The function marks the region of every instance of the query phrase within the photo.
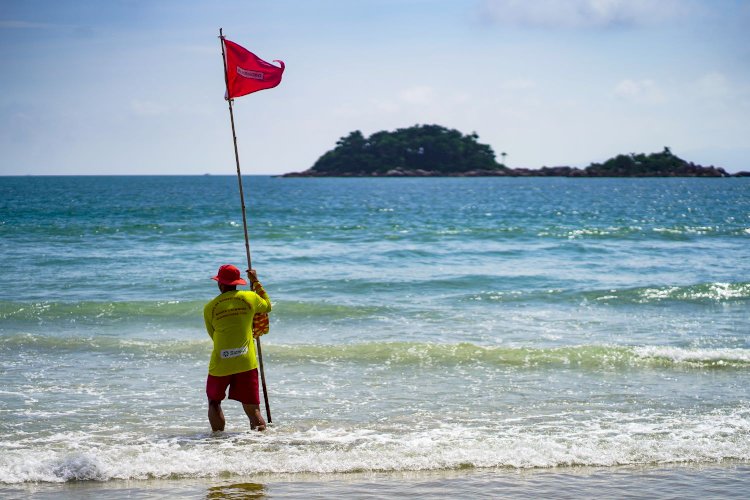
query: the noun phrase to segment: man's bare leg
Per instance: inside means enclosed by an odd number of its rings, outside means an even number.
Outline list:
[[[219,431],[223,431],[225,427],[225,420],[222,408],[221,407],[221,401],[209,400],[208,417],[211,427],[214,432]]]
[[[266,423],[261,414],[259,405],[245,404],[243,402],[243,408],[250,421],[251,429],[256,429],[259,431],[264,431],[266,428]]]

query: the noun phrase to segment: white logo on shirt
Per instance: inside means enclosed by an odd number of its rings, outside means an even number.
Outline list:
[[[221,357],[225,359],[228,358],[232,358],[244,355],[248,353],[248,346],[243,346],[245,347],[230,349],[226,349],[221,351]]]

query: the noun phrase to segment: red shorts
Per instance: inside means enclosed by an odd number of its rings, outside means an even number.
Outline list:
[[[259,405],[260,401],[259,396],[258,373],[257,368],[252,370],[226,376],[218,376],[208,375],[206,385],[206,393],[209,400],[221,401],[225,398],[227,386],[229,386],[229,399],[237,400],[244,404],[248,404]]]

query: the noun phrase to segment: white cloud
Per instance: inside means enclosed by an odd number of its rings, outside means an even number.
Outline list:
[[[726,97],[731,93],[730,85],[726,77],[720,73],[715,72],[704,75],[697,82],[697,86],[700,93],[704,96],[714,98],[721,98]]]
[[[493,23],[517,25],[531,27],[594,28],[656,24],[682,16],[690,10],[693,2],[688,0],[519,0],[484,0],[480,9],[483,17]]]
[[[391,114],[398,113],[401,109],[399,105],[392,101],[388,100],[374,100],[373,103],[376,110],[384,113]]]
[[[416,86],[402,90],[399,94],[399,99],[405,103],[415,105],[427,105],[434,102],[436,94],[433,88],[426,86]]]
[[[531,79],[523,78],[519,78],[515,79],[509,80],[503,82],[497,87],[504,90],[515,91],[521,91],[533,89],[537,87],[537,83]]]
[[[406,107],[425,107],[435,105],[437,93],[432,87],[426,86],[416,86],[399,90],[395,95],[385,99],[379,98],[370,100],[370,109],[357,107],[357,113],[341,113],[344,114],[359,114],[371,112],[390,115],[403,112]],[[351,112],[351,108],[347,108]]]
[[[617,97],[631,101],[637,102],[654,103],[659,103],[664,101],[664,96],[660,88],[654,81],[649,79],[637,80],[626,79],[616,85],[613,92]]]

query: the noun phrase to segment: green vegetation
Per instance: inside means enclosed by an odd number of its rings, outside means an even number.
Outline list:
[[[495,154],[489,145],[478,143],[478,134],[462,135],[459,131],[436,125],[417,125],[412,127],[399,129],[393,132],[380,131],[366,138],[358,129],[337,141],[335,148],[322,155],[311,168],[303,172],[285,174],[286,177],[353,176],[361,177],[378,176],[398,177],[405,176],[520,176],[529,177],[552,176],[575,177],[726,177],[731,176],[723,169],[712,166],[706,167],[686,161],[676,156],[666,147],[660,153],[618,155],[602,163],[593,163],[583,169],[567,166],[543,167],[539,169],[519,168],[510,169],[495,160]],[[736,176],[750,175],[745,171]],[[500,155],[505,159],[507,152]]]
[[[669,148],[665,147],[661,153],[619,155],[602,163],[593,163],[585,169],[586,176],[601,177],[643,177],[676,176],[717,176],[728,175],[723,170],[712,167],[704,167],[686,161],[672,154]]]
[[[463,135],[458,131],[435,125],[418,125],[408,128],[398,129],[394,132],[379,131],[366,138],[357,130],[342,138],[336,143],[336,147],[319,158],[308,173],[314,175],[355,175],[359,176],[380,175],[424,175],[429,172],[433,175],[453,175],[475,171],[491,172],[506,169],[503,165],[497,163],[492,147],[477,142],[478,134]]]

